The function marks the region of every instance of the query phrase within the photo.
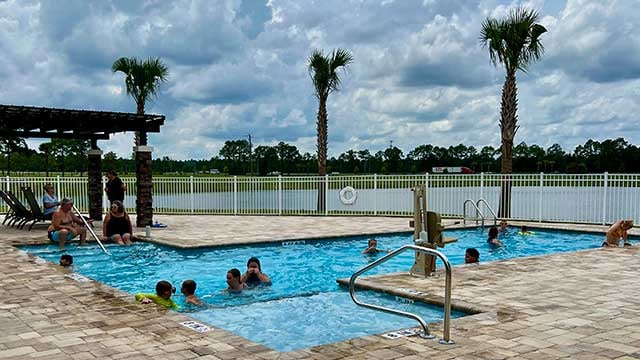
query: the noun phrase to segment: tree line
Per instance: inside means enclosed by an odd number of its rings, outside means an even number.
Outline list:
[[[368,150],[349,150],[327,160],[327,173],[358,174],[413,174],[429,172],[435,166],[466,166],[476,172],[501,172],[501,150],[490,146],[479,148],[462,144],[446,147],[424,144],[406,153],[395,145],[373,153]],[[166,156],[153,160],[153,174],[191,174],[217,173],[233,175],[269,175],[312,174],[317,173],[317,154],[302,153],[295,145],[281,142],[276,145],[260,145],[252,148],[246,139],[228,140],[218,153],[209,159],[176,160]],[[601,141],[589,140],[578,146],[571,152],[566,152],[558,143],[547,148],[522,142],[513,148],[513,171],[521,173],[543,172],[550,173],[600,173],[606,171],[616,173],[640,173],[640,147],[629,143],[622,138]],[[89,141],[56,139],[39,145],[38,149],[30,149],[24,139],[0,139],[0,169],[3,175],[8,175],[12,172],[37,172],[46,175],[76,173],[83,174],[87,167],[86,153],[90,146]],[[130,158],[119,157],[112,151],[103,155],[102,168],[115,170],[120,173],[133,173],[135,169],[134,153]]]

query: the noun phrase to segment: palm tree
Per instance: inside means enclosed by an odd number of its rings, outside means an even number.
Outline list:
[[[502,144],[501,149],[501,173],[506,174],[512,174],[513,146],[514,138],[519,126],[517,124],[517,95],[516,74],[518,70],[525,72],[530,64],[540,59],[544,50],[539,37],[547,31],[545,27],[536,23],[538,19],[538,12],[518,6],[510,12],[506,18],[500,19],[487,18],[482,25],[480,40],[483,47],[488,48],[491,61],[496,67],[498,63],[505,65],[506,76],[502,91],[500,119],[501,139]],[[510,217],[511,184],[508,175],[502,185],[501,202],[499,217]]]
[[[149,58],[143,61],[133,58],[123,58],[115,61],[112,66],[112,72],[122,72],[126,75],[125,80],[127,93],[136,101],[138,114],[145,114],[145,103],[156,95],[160,84],[166,81],[168,74],[168,67],[159,58]],[[150,149],[140,148],[147,145],[147,135],[145,131],[136,132],[135,143],[137,150],[135,151],[136,161],[136,225],[140,227],[152,225],[153,210],[152,203],[152,162]]]
[[[316,97],[318,98],[319,103],[317,115],[317,151],[318,173],[321,176],[325,176],[327,172],[327,168],[326,164],[327,158],[328,136],[328,116],[326,106],[328,97],[330,93],[339,89],[340,79],[337,72],[339,68],[345,68],[354,60],[351,54],[348,50],[342,49],[338,49],[329,54],[325,55],[321,50],[314,50],[308,60],[308,69],[313,82]],[[319,182],[318,201],[318,211],[325,211],[326,206],[325,201],[325,186]]]
[[[144,114],[146,102],[157,95],[158,89],[161,83],[166,81],[168,76],[168,67],[158,58],[149,58],[143,61],[133,58],[128,58],[122,57],[114,62],[111,69],[114,73],[120,71],[126,75],[125,81],[127,93],[134,99],[137,105],[137,114]],[[136,137],[135,141],[136,145],[147,145],[147,136],[145,132],[136,132]]]

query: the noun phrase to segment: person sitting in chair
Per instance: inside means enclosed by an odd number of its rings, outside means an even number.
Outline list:
[[[57,199],[54,194],[54,187],[50,184],[44,184],[45,195],[43,197],[43,209],[44,207],[43,214],[45,220],[51,220],[53,215],[56,211],[60,203]]]

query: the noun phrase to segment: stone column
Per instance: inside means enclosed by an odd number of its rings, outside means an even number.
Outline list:
[[[99,148],[89,149],[87,154],[88,158],[88,167],[87,171],[88,177],[89,217],[98,221],[102,220],[102,201],[103,197],[102,178],[101,160],[102,152]]]
[[[152,224],[153,211],[152,200],[152,154],[153,148],[149,146],[137,146],[133,148],[136,156],[136,227],[143,227]]]

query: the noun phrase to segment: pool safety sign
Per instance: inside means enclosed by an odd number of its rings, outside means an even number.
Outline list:
[[[213,329],[206,325],[199,323],[195,321],[187,321],[185,322],[181,322],[180,324],[190,329],[200,333],[205,333],[210,331],[213,330]]]
[[[380,335],[382,336],[389,339],[397,339],[403,337],[413,336],[419,334],[422,330],[419,328],[409,328],[411,329],[406,329],[392,332]]]

